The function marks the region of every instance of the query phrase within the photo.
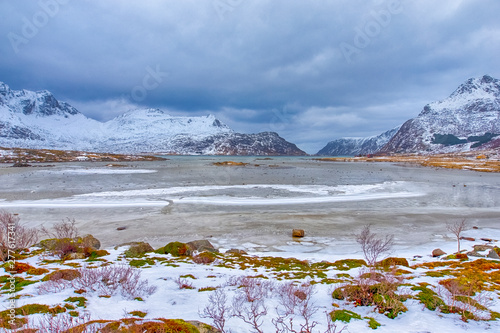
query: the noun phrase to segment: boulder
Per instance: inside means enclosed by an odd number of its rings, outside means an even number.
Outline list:
[[[484,255],[479,253],[479,252],[474,251],[471,251],[466,253],[468,255],[466,256],[473,257],[485,257]]]
[[[475,241],[475,238],[469,237],[460,237],[461,240],[474,241]]]
[[[500,259],[500,257],[496,251],[494,250],[496,249],[491,249],[488,254],[487,257],[489,258],[496,259]]]
[[[302,229],[293,229],[292,232],[292,237],[304,237],[305,235],[305,231]]]
[[[432,252],[432,256],[434,257],[438,257],[446,254],[447,253],[442,250],[438,248],[439,249],[434,249]]]
[[[249,254],[246,251],[238,249],[233,248],[231,249],[226,251],[225,253],[233,254],[244,255]]]
[[[186,243],[186,245],[191,249],[192,253],[194,251],[202,252],[204,251],[213,252],[218,252],[218,250],[214,248],[214,246],[207,240],[196,240]]]
[[[140,257],[144,255],[145,253],[154,251],[154,249],[149,243],[145,242],[135,242],[130,245],[129,249],[124,252],[126,253],[124,253],[126,257]]]
[[[73,240],[79,243],[81,242],[81,243],[84,247],[88,247],[93,249],[94,250],[99,250],[101,245],[100,241],[93,236],[89,234],[90,235],[87,235],[82,238],[78,237],[79,238],[74,238]]]
[[[488,250],[493,249],[493,246],[489,245],[474,245],[473,247],[475,252],[480,252]]]
[[[170,254],[173,256],[189,256],[193,253],[191,249],[187,244],[179,242],[170,242],[164,247],[162,252],[165,254]]]

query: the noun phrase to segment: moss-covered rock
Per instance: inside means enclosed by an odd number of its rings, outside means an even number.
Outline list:
[[[148,243],[144,242],[137,242],[130,245],[129,249],[124,252],[125,256],[128,257],[135,258],[144,256],[145,253],[154,251],[153,247]]]
[[[188,256],[192,254],[192,250],[190,248],[186,243],[176,242],[169,242],[164,248],[164,253],[166,254],[170,254],[177,257],[182,256]]]
[[[378,263],[377,264],[382,267],[387,268],[394,266],[402,266],[409,267],[409,264],[406,258],[405,258],[390,257],[383,260]]]

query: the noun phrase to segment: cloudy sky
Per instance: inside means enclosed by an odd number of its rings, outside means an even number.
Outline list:
[[[500,79],[500,0],[296,0],[101,0],[26,0],[22,1],[0,0],[0,79],[13,89],[50,90],[58,99],[69,102],[89,117],[105,121],[132,108],[156,107],[168,110],[173,115],[203,115],[213,113],[236,131],[247,133],[274,131],[309,153],[315,153],[329,141],[337,138],[375,135],[392,128],[417,115],[426,103],[445,98],[467,79],[487,74]]]

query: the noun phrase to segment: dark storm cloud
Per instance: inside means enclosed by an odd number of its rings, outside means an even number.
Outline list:
[[[198,115],[213,113],[239,132],[273,130],[312,154],[328,141],[343,136],[361,136],[378,134],[416,116],[426,103],[447,97],[457,86],[468,78],[488,74],[499,77],[500,25],[496,16],[500,11],[500,2],[493,0],[402,1],[394,0],[364,1],[271,1],[229,0],[111,1],[42,0],[38,1],[0,1],[1,56],[0,79],[15,89],[50,90],[59,98],[71,102],[87,115],[102,120],[107,120],[128,109],[147,106],[165,108],[177,115]]]

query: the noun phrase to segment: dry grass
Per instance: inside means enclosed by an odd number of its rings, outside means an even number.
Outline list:
[[[469,170],[484,172],[500,172],[500,160],[494,159],[489,159],[486,155],[475,152],[468,152],[470,153],[454,154],[439,154],[426,156],[424,155],[398,155],[384,156],[362,157],[343,158],[339,157],[327,158],[321,158],[315,159],[321,161],[346,162],[380,162],[405,163],[414,164],[429,167]]]

